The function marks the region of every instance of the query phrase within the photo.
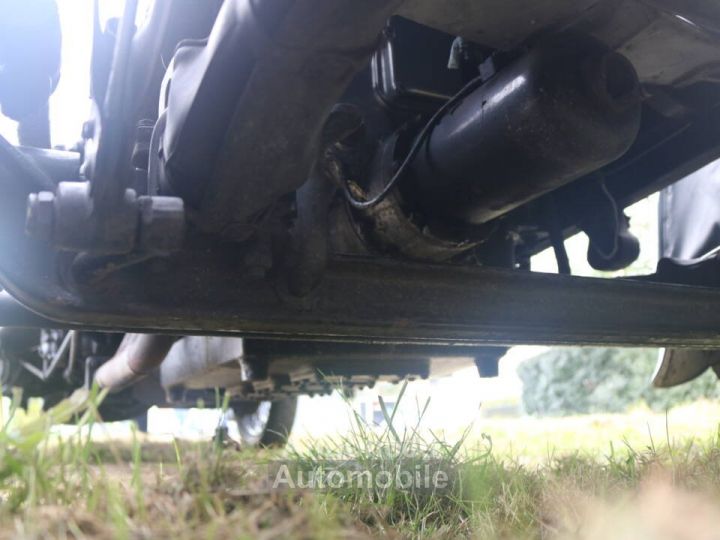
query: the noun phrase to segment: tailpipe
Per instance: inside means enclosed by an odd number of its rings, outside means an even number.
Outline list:
[[[99,368],[95,375],[95,380],[100,387],[115,391],[121,390],[136,383],[151,373],[160,366],[166,357],[176,339],[174,336],[145,334],[126,334],[114,356]]]

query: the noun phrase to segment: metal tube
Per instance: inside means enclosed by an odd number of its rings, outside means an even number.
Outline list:
[[[135,30],[135,22],[138,0],[126,0],[122,16],[119,23],[108,84],[103,103],[98,103],[101,119],[101,129],[93,167],[88,168],[91,175],[91,194],[97,209],[102,212],[110,213],[115,205],[123,200],[126,187],[123,182],[123,175],[118,173],[119,162],[125,142],[123,137],[126,132],[125,115],[125,95],[127,84],[126,76],[129,70],[129,61],[131,56],[132,40]]]
[[[107,388],[113,391],[117,391],[127,387],[137,382],[159,367],[167,355],[175,340],[174,336],[142,334],[126,334],[115,355],[98,369],[95,375],[95,381],[103,388]]]
[[[25,146],[21,146],[16,149],[27,158],[28,158],[42,171],[50,178],[57,183],[64,181],[78,181],[81,179],[80,170],[80,154],[76,152],[45,149]]]
[[[20,144],[40,148],[51,148],[51,139],[49,109],[49,104],[46,103],[37,110],[21,119],[18,124],[18,137]]]

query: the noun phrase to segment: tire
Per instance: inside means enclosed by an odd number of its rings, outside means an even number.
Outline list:
[[[272,402],[268,401],[262,402],[239,402],[232,405],[242,443],[248,446],[273,447],[281,447],[286,444],[294,423],[297,406],[297,396]]]

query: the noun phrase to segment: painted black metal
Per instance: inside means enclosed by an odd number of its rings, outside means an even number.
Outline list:
[[[481,378],[491,378],[499,376],[499,360],[506,354],[508,349],[504,347],[481,347],[476,350],[474,357],[474,360],[478,373]]]
[[[401,344],[322,342],[283,340],[244,339],[243,357],[248,361],[286,361],[300,364],[305,363],[326,365],[336,362],[346,360],[350,363],[357,362],[359,366],[365,361],[384,359],[390,362],[394,360],[427,360],[433,357],[459,357],[468,358],[487,352],[486,347],[459,347],[448,351],[447,347],[424,344]]]
[[[179,42],[185,39],[198,39],[207,37],[222,0],[195,1],[191,0],[167,0],[153,3],[142,26],[136,28],[134,22],[135,1],[126,2],[122,21],[110,20],[105,31],[100,28],[99,15],[95,15],[92,66],[92,96],[95,103],[91,119],[83,127],[84,151],[83,171],[86,178],[94,180],[93,197],[101,202],[95,205],[100,214],[111,214],[112,203],[123,196],[124,188],[136,185],[136,173],[131,159],[136,141],[136,128],[140,121],[152,122],[158,115],[158,97],[168,61],[172,56]]]
[[[91,190],[92,182],[59,182],[54,192],[46,191],[31,194],[27,199],[26,233],[47,243],[48,250],[55,248],[66,251],[90,253],[94,255],[125,255],[134,252],[161,254],[179,249],[185,239],[185,214],[183,200],[176,197],[147,196],[138,197],[133,189],[127,189],[123,198],[116,201],[112,211],[105,216],[96,212]]]
[[[656,273],[651,276],[647,276],[641,279],[651,280],[656,282],[673,283],[695,286],[703,286],[720,287],[720,257],[716,251],[712,256],[705,258],[688,259],[684,260],[664,258],[659,261]]]
[[[636,138],[640,125],[641,102],[637,76],[631,64],[622,56],[591,39],[560,35],[536,47],[504,69],[468,97],[437,124],[413,167],[416,185],[420,192],[419,202],[426,211],[475,224],[485,223],[541,195],[599,168],[624,154]]]

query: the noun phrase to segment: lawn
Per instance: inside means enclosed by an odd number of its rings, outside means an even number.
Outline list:
[[[241,449],[231,440],[154,442],[136,433],[128,440],[108,440],[99,436],[95,408],[101,394],[80,393],[48,412],[5,411],[0,434],[0,538],[427,538],[676,539],[717,538],[720,530],[720,441],[717,433],[719,405],[703,402],[658,415],[635,409],[628,414],[544,419],[483,419],[463,433],[444,434],[419,425],[398,428],[390,411],[384,428],[369,426],[349,410],[352,428],[333,437],[297,442],[285,451]],[[74,419],[80,427],[55,436],[51,426]],[[367,470],[372,481],[359,485],[347,480]],[[400,480],[405,472],[419,472],[408,487]],[[333,482],[327,471],[337,472],[345,481]],[[272,480],[284,480],[273,489]]]
[[[643,449],[658,444],[680,447],[692,440],[699,441],[713,440],[720,424],[720,403],[704,401],[671,409],[667,414],[654,413],[645,408],[639,407],[632,409],[625,414],[595,414],[565,417],[534,418],[530,417],[514,418],[495,418],[479,420],[473,429],[474,434],[483,433],[491,436],[495,450],[500,455],[512,455],[531,463],[538,463],[555,454],[565,455],[576,452],[599,458],[620,447]]]

